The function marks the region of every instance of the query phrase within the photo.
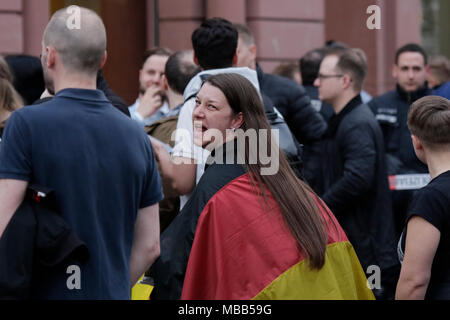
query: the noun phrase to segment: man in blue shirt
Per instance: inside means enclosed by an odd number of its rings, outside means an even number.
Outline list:
[[[164,78],[165,66],[169,57],[172,53],[169,49],[157,47],[146,52],[144,56],[144,62],[140,71],[139,72],[139,95],[135,103],[129,107],[129,111],[132,119],[133,119],[143,127],[151,124],[161,119],[169,116],[170,110],[164,86]]]
[[[79,28],[69,28],[70,13],[64,8],[53,15],[44,33],[42,44],[42,61],[46,85],[54,88],[56,95],[51,101],[23,109],[12,115],[7,124],[0,147],[0,237],[23,199],[29,182],[53,189],[62,216],[89,249],[90,259],[85,264],[74,265],[72,261],[65,261],[34,279],[33,297],[41,299],[129,299],[131,287],[150,266],[159,254],[159,235],[158,202],[162,199],[161,184],[150,142],[144,131],[111,105],[102,92],[96,89],[96,73],[106,62],[106,31],[100,18],[91,10],[79,8]],[[80,284],[73,286],[70,278],[76,273]],[[128,143],[131,136],[134,144]]]

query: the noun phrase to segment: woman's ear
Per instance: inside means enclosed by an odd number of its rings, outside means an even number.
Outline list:
[[[236,115],[235,115],[232,121],[232,128],[237,129],[241,128],[242,124],[243,126],[244,120],[243,114],[244,113],[240,112]]]

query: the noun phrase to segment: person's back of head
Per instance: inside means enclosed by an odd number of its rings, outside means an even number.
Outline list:
[[[345,43],[334,40],[327,40],[325,44],[325,49],[329,50],[340,49],[349,49],[350,47],[346,44]]]
[[[326,56],[334,55],[338,57],[338,60],[336,65],[336,69],[344,74],[349,74],[351,78],[352,86],[353,90],[358,93],[362,90],[365,78],[367,74],[367,59],[365,54],[363,50],[358,48],[348,48],[346,49],[339,48],[327,50]]]
[[[294,62],[284,62],[286,63],[281,63],[273,70],[272,74],[278,75],[287,78],[300,84],[302,83],[302,79],[301,79],[299,67],[298,63]]]
[[[254,36],[250,28],[243,24],[235,23],[233,25],[235,28],[237,30],[239,39],[242,39],[247,45],[251,45],[256,43],[255,42]]]
[[[445,150],[450,153],[450,101],[444,97],[434,96],[426,96],[414,102],[411,106],[408,112],[408,118],[407,122],[409,130],[413,136],[413,142],[415,142],[415,137],[419,139],[422,144],[430,150]],[[421,158],[419,153],[417,157]]]
[[[168,86],[174,91],[179,94],[182,95],[187,85],[193,76],[194,77],[199,71],[200,73],[200,68],[195,64],[192,58],[193,54],[191,50],[185,50],[183,51],[178,51],[171,55],[167,61],[165,68],[165,75],[167,79]]]
[[[450,61],[444,56],[435,56],[430,59],[429,69],[430,68],[429,82],[432,88],[439,86],[449,81],[450,81]]]
[[[5,57],[5,59],[9,66],[14,78],[14,82],[13,83],[16,90],[21,96],[26,104],[31,104],[40,98],[41,94],[45,89],[44,79],[42,67],[40,60],[36,57],[27,55],[9,55]]]
[[[237,66],[242,67],[247,67],[251,69],[256,69],[256,63],[257,49],[254,36],[250,28],[243,24],[236,23],[232,25],[234,26],[238,33],[237,63]]]
[[[312,86],[319,72],[320,66],[325,54],[325,49],[321,48],[317,48],[312,50],[308,52],[300,58],[299,62],[302,81],[302,84],[306,86],[307,85]]]
[[[205,70],[212,69],[228,68],[232,66],[236,51],[238,40],[238,34],[236,30],[230,22],[221,18],[213,18],[205,21],[192,33],[192,43],[196,58],[201,68]]]
[[[81,74],[85,74],[91,76],[96,75],[100,67],[106,51],[106,44],[107,44],[105,27],[100,17],[93,11],[89,9],[79,7],[79,25],[75,25],[69,28],[68,24],[71,19],[72,12],[65,8],[58,11],[53,15],[44,32],[43,41],[44,47],[53,47],[60,56],[63,65],[69,72]]]
[[[0,56],[0,116],[3,116],[3,112],[5,111],[8,113],[12,112],[17,109],[23,106],[23,102],[20,96],[14,88],[13,83],[13,77],[7,64],[4,58]]]

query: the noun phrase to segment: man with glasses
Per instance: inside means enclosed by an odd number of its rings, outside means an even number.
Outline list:
[[[361,49],[336,49],[328,52],[321,64],[318,76],[314,83],[318,87],[319,99],[333,107],[335,114],[331,119],[323,142],[323,154],[321,158],[321,190],[316,190],[335,215],[354,247],[364,270],[370,272],[375,265],[381,272],[381,286],[372,287],[377,298],[393,298],[399,269],[396,257],[396,246],[391,201],[389,193],[382,132],[374,116],[367,105],[363,104],[360,94],[367,71],[366,57]]]

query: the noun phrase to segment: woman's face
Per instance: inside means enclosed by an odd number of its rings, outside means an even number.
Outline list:
[[[235,116],[226,98],[222,91],[216,87],[206,82],[199,91],[196,98],[196,105],[193,113],[194,135],[194,143],[202,147],[209,145],[211,148],[222,144],[226,142],[232,134],[232,129],[238,129],[242,123],[242,112]]]

